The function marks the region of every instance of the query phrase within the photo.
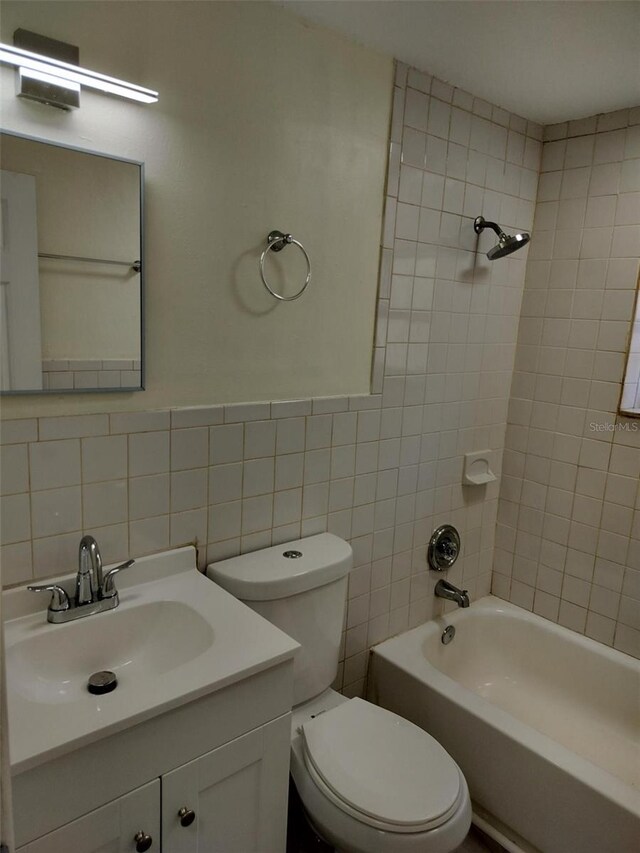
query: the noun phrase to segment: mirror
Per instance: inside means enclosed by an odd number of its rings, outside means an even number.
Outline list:
[[[2,131],[0,155],[1,178],[0,281],[0,394],[144,390],[142,214],[143,164],[51,143]]]
[[[624,379],[621,391],[621,396],[619,408],[619,413],[628,417],[640,418],[640,272],[639,272],[635,296],[635,301],[630,330]]]

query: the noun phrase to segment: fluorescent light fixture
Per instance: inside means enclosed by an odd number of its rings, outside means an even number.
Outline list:
[[[158,92],[121,80],[114,78],[26,50],[2,43],[0,47],[0,62],[12,65],[47,76],[46,82],[60,85],[75,89],[75,86],[95,89],[103,92],[143,103],[153,103],[158,101]]]

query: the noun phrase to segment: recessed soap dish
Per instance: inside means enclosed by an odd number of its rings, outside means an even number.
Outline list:
[[[463,485],[477,486],[484,485],[497,479],[490,466],[492,450],[484,450],[464,454]]]

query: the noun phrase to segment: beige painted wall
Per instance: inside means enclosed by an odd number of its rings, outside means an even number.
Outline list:
[[[133,261],[140,256],[140,168],[136,165],[3,134],[0,161],[3,170],[32,175],[36,182],[38,250],[45,253]],[[39,266],[40,302],[43,359],[140,359],[140,276],[127,268],[47,259],[41,259]]]
[[[19,26],[79,44],[83,65],[159,89],[160,103],[146,107],[83,92],[81,109],[70,114],[15,98],[13,71],[2,68],[2,124],[9,129],[144,161],[146,165],[147,221],[147,391],[143,394],[3,399],[2,417],[132,409],[368,391],[370,369],[381,216],[391,95],[392,59],[308,24],[271,4],[212,2],[7,2],[3,4],[2,39],[9,42]],[[289,230],[306,245],[313,262],[314,278],[307,294],[297,302],[280,305],[264,291],[256,266],[269,229]],[[288,278],[301,274],[291,246],[280,260]]]

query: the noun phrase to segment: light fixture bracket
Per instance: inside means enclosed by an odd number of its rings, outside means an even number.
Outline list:
[[[80,86],[59,77],[54,73],[50,74],[20,66],[18,78],[18,96],[65,110],[77,109],[80,105]],[[13,41],[15,47],[72,65],[79,66],[79,50],[77,46],[54,39],[23,29],[17,29],[14,33]]]

